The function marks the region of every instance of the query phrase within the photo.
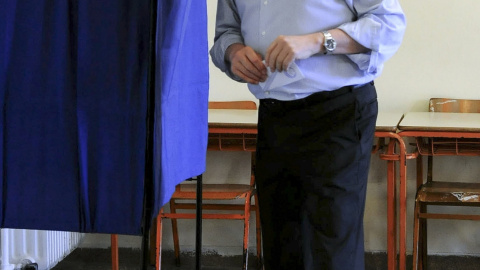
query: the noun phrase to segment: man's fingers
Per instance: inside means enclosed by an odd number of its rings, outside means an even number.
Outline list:
[[[263,64],[261,55],[256,52],[252,50],[246,54],[246,61],[244,64],[246,68],[262,77],[267,75],[267,73],[265,65]]]
[[[269,66],[272,72],[274,72],[277,68],[278,54],[279,53],[278,50],[275,49],[269,53],[268,61],[266,60],[267,65]]]
[[[252,83],[257,83],[261,81],[265,81],[267,77],[267,71],[265,66],[262,62],[262,56],[249,47],[245,47],[237,51],[231,61],[231,68],[232,72],[247,82]]]
[[[272,72],[277,71],[282,72],[280,71],[286,70],[291,63],[294,59],[294,54],[287,48],[283,48],[279,46],[276,46],[274,50],[268,53],[268,60],[267,64],[270,68]]]
[[[268,67],[269,66],[271,68],[273,67],[270,65],[273,57],[274,59],[276,56],[276,54],[273,54],[273,53],[277,47],[277,44],[275,40],[267,49],[265,57],[265,61]]]
[[[258,77],[254,76],[245,69],[236,69],[232,71],[243,80],[247,82],[248,83],[254,84],[258,84],[260,80],[259,81]]]
[[[246,76],[250,79],[255,81],[258,83],[259,81],[263,81],[262,76],[257,73],[259,72],[254,72],[250,69],[246,67],[242,66],[238,68],[238,71]]]
[[[243,66],[245,70],[242,70],[242,72],[248,75],[248,74],[252,75],[249,77],[253,77],[261,81],[262,81],[266,80],[267,74],[266,68],[264,64],[262,63],[261,58],[257,58],[256,52],[254,57],[249,56],[248,54],[247,57],[241,61],[240,61]]]
[[[294,60],[294,56],[292,52],[288,50],[283,50],[277,58],[277,70],[281,72],[282,71],[287,70],[290,65],[293,61]]]
[[[250,83],[254,83],[256,84],[261,81],[265,81],[266,79],[266,75],[264,75],[255,69],[254,65],[247,60],[246,60],[238,62],[232,69],[232,71],[246,81]]]

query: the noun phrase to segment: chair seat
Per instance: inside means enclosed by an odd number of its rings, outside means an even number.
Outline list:
[[[422,185],[418,191],[417,196],[417,201],[425,203],[436,204],[440,204],[444,203],[449,204],[480,204],[480,183],[440,182],[434,182],[428,182]]]
[[[246,197],[254,191],[254,188],[249,185],[235,184],[202,184],[202,199],[207,200],[228,200],[244,198]],[[196,184],[181,184],[177,186],[177,187],[172,197],[174,199],[196,199]]]

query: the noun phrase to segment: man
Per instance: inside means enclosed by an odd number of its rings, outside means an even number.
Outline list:
[[[256,181],[258,190],[263,239],[264,266],[266,270],[333,269],[349,270],[364,269],[363,219],[370,155],[378,109],[374,79],[380,75],[384,62],[396,52],[402,40],[405,28],[405,17],[397,0],[339,0],[333,1],[311,0],[218,0],[215,42],[210,52],[214,64],[234,80],[248,82],[249,89],[260,101],[258,127]]]

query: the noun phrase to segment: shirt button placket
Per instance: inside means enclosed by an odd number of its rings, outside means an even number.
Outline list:
[[[266,17],[268,17],[269,13],[268,9],[269,7],[268,5],[270,0],[261,0],[263,1],[258,1],[257,4],[259,8],[260,16],[259,15],[258,35],[258,44],[261,48],[265,46],[264,41],[265,43],[266,32],[268,28],[267,29],[266,21]]]
[[[263,2],[264,6],[267,6],[268,2],[268,0],[266,0]],[[262,37],[264,37],[266,33],[266,31],[262,31],[261,33]]]

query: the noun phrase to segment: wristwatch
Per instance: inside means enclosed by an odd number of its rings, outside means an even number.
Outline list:
[[[325,50],[324,54],[333,53],[333,52],[336,48],[336,42],[335,40],[329,32],[325,31],[323,32],[324,36],[324,44]]]

